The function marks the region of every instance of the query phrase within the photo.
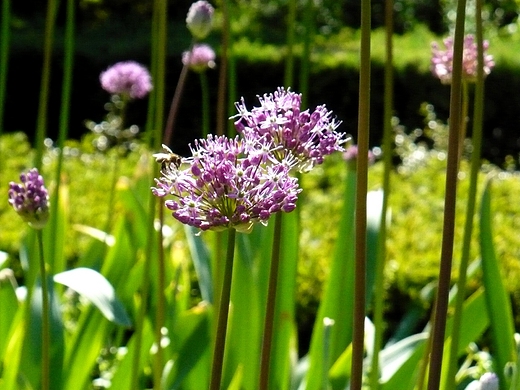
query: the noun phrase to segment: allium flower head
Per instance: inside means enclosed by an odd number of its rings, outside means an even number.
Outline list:
[[[341,124],[331,117],[332,112],[328,111],[324,105],[317,106],[313,112],[307,110],[301,111],[301,95],[279,87],[276,92],[259,97],[260,105],[248,111],[243,99],[235,105],[238,111],[235,127],[240,134],[262,138],[274,145],[274,156],[279,161],[289,161],[298,171],[303,172],[311,170],[314,166],[323,162],[324,156],[328,155],[335,151],[344,151],[342,146],[348,139],[344,133],[339,133],[335,130]]]
[[[212,24],[214,9],[207,1],[201,1],[196,2],[192,4],[189,10],[187,15],[186,22],[188,28],[194,38],[201,40],[207,37],[210,32],[212,28]]]
[[[49,199],[48,192],[44,185],[43,177],[39,173],[37,169],[33,168],[27,173],[22,173],[20,176],[21,183],[12,182],[9,184],[8,201],[22,218],[26,222],[32,227],[36,229],[42,229],[47,222],[49,215]]]
[[[467,386],[465,390],[499,390],[499,379],[495,373],[486,372],[481,376],[479,380],[474,380]]]
[[[185,224],[198,228],[202,230],[218,230],[233,228],[241,232],[250,232],[255,222],[266,224],[271,214],[281,211],[289,212],[295,209],[299,189],[297,179],[290,176],[287,163],[269,164],[262,149],[265,144],[259,144],[256,140],[210,136],[206,139],[198,140],[191,146],[192,156],[182,160],[184,164],[180,166],[173,164],[163,164],[162,177],[156,180],[157,187],[151,189],[154,195],[162,197],[170,195],[174,198],[165,202],[166,207],[173,211],[173,217]]]
[[[116,63],[100,74],[100,81],[103,89],[112,94],[119,94],[132,99],[138,98],[139,99],[143,98],[151,91],[152,87],[151,76],[147,69],[142,65],[133,61],[125,61]]]
[[[214,51],[209,45],[205,44],[195,44],[191,50],[183,52],[182,59],[183,64],[189,66],[193,70],[197,72],[201,72],[206,70],[208,68],[215,68],[215,58],[216,56]]]
[[[445,50],[441,50],[436,42],[432,42],[432,54],[431,65],[432,73],[441,80],[442,84],[450,84],[452,78],[454,41],[452,37],[448,37],[444,41]],[[462,76],[464,80],[471,82],[475,82],[477,75],[477,68],[478,58],[477,43],[472,33],[465,36],[463,44],[463,63]],[[483,41],[484,57],[484,77],[488,75],[495,64],[492,56],[486,53],[489,46],[489,41]]]

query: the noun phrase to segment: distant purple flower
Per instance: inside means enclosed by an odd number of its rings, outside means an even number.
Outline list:
[[[253,140],[230,139],[223,136],[217,137],[209,135],[207,139],[197,140],[191,148],[192,157],[182,159],[183,165],[163,164],[162,177],[156,180],[157,187],[151,189],[154,195],[163,197],[171,194],[174,198],[165,202],[166,207],[173,211],[173,217],[185,224],[198,228],[202,230],[222,230],[228,228],[233,228],[241,232],[250,232],[255,222],[266,224],[272,214],[280,211],[289,212],[295,209],[299,189],[297,179],[289,176],[289,168],[285,163],[267,164],[260,145]]]
[[[452,37],[448,37],[444,41],[445,50],[441,50],[436,42],[432,42],[432,56],[431,63],[432,73],[441,80],[443,84],[451,84],[453,65],[453,49],[454,41]],[[477,75],[477,58],[478,54],[477,49],[477,43],[474,36],[470,34],[465,36],[463,44],[463,64],[462,75],[463,79],[470,82],[475,82]],[[488,75],[495,64],[492,56],[486,53],[489,46],[489,41],[483,41],[484,57],[484,77]]]
[[[36,229],[40,229],[44,227],[49,217],[49,197],[47,189],[45,187],[43,177],[39,174],[38,169],[34,168],[25,174],[23,172],[20,176],[21,183],[9,182],[8,202],[12,205],[14,209],[22,218],[26,222],[32,227]]]
[[[204,1],[197,1],[191,5],[187,15],[186,22],[187,26],[193,37],[199,40],[206,38],[210,32],[212,28],[212,21],[213,17],[214,9],[208,2]]]
[[[482,375],[479,380],[475,380],[470,383],[464,390],[499,390],[499,380],[496,374],[488,372]]]
[[[133,61],[125,61],[116,63],[100,74],[100,81],[103,89],[112,94],[119,94],[134,99],[138,98],[139,99],[144,98],[152,89],[152,85],[150,73],[148,71],[143,65]]]
[[[192,51],[185,51],[182,56],[182,61],[184,65],[188,65],[193,70],[197,72],[201,72],[209,68],[215,68],[215,58],[216,56],[214,51],[209,45],[205,44],[195,44],[191,50]]]
[[[356,166],[358,155],[358,146],[356,145],[351,145],[346,148],[346,149],[343,154],[343,159],[348,163],[355,168]],[[375,157],[374,153],[370,150],[368,152],[368,161],[369,165],[374,163],[375,161]]]
[[[318,106],[312,113],[308,110],[301,111],[301,95],[279,87],[274,94],[266,94],[262,97],[258,97],[261,105],[248,111],[243,99],[235,104],[238,111],[235,124],[237,131],[243,135],[252,134],[274,144],[274,157],[279,161],[289,161],[298,171],[303,172],[311,170],[314,166],[323,162],[324,156],[328,155],[335,151],[344,151],[342,146],[349,138],[343,133],[339,133],[335,130],[341,124],[331,117],[332,113],[326,109],[325,105]]]

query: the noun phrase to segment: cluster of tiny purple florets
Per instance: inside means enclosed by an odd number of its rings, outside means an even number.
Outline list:
[[[248,233],[256,222],[266,223],[271,215],[278,212],[289,212],[295,209],[299,191],[298,180],[290,175],[294,169],[307,170],[323,161],[323,157],[337,150],[343,150],[341,144],[346,140],[346,136],[335,131],[338,125],[331,117],[331,113],[321,106],[311,113],[300,110],[301,96],[281,88],[273,95],[267,95],[260,99],[261,107],[254,108],[252,112],[247,111],[243,102],[237,105],[240,118],[235,122],[240,131],[240,137],[233,138],[209,136],[190,145],[192,157],[180,159],[176,158],[168,159],[169,149],[165,146],[165,153],[156,154],[157,160],[162,163],[161,179],[156,179],[157,186],[151,190],[160,198],[171,194],[174,198],[165,202],[175,218],[181,222],[202,230],[231,228]]]
[[[433,74],[440,79],[442,83],[447,84],[451,83],[453,66],[453,51],[454,41],[452,37],[448,37],[444,41],[445,50],[441,50],[437,42],[432,42],[432,56],[431,65]],[[473,34],[469,34],[465,36],[463,44],[463,64],[462,75],[463,79],[470,82],[474,82],[477,76],[478,56],[477,43]],[[484,65],[483,63],[484,76],[488,76],[495,64],[492,56],[486,53],[489,46],[489,41],[483,41],[484,57]]]
[[[208,68],[215,68],[215,60],[216,56],[214,51],[209,45],[205,44],[195,44],[191,49],[191,50],[183,52],[182,59],[183,64],[189,66],[193,70],[198,72],[202,72]]]
[[[266,94],[259,98],[261,106],[248,110],[243,100],[235,105],[239,113],[236,117],[235,127],[240,134],[251,134],[264,138],[278,146],[273,155],[280,161],[289,161],[298,171],[303,172],[311,170],[314,166],[323,162],[323,157],[335,151],[344,151],[342,146],[347,140],[345,134],[336,132],[336,128],[341,124],[331,117],[332,113],[323,105],[316,107],[314,111],[301,110],[301,95],[281,87],[272,94]]]
[[[152,87],[151,75],[143,65],[133,61],[126,61],[122,62],[119,62],[111,66],[100,75],[100,81],[103,89],[112,94],[118,94],[133,99],[139,99],[143,98],[151,91]]]
[[[209,135],[207,139],[197,140],[191,148],[192,157],[183,159],[183,169],[179,169],[176,164],[163,164],[162,179],[156,180],[157,186],[152,192],[158,196],[173,195],[173,199],[165,201],[166,207],[173,211],[173,216],[182,223],[204,230],[219,230],[232,227],[238,231],[249,232],[255,222],[266,223],[271,215],[279,211],[290,212],[296,207],[297,196],[300,191],[297,180],[289,175],[289,167],[282,164],[272,165],[263,163],[262,153],[249,153],[249,148],[254,148],[254,142],[245,142],[238,138],[230,139],[224,136],[216,137]]]
[[[47,189],[45,187],[43,178],[35,167],[25,174],[24,172],[20,176],[21,183],[12,182],[9,184],[8,201],[20,216],[33,227],[38,229],[43,228],[49,217],[49,197]]]

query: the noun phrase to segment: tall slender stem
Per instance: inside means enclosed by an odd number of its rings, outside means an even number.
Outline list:
[[[49,0],[47,6],[47,11],[45,29],[42,73],[37,120],[36,127],[36,149],[34,166],[38,169],[41,168],[44,144],[44,140],[46,135],[47,121],[47,112],[49,96],[49,88],[51,72],[52,52],[55,18],[56,18],[57,0]]]
[[[218,136],[226,134],[226,128],[227,114],[226,97],[228,94],[228,60],[230,33],[228,0],[223,0],[221,4],[222,18],[222,28],[221,53],[219,71],[218,92],[217,107],[216,130]]]
[[[2,15],[0,27],[0,136],[3,132],[5,103],[6,90],[7,91],[6,83],[8,71],[8,65],[10,37],[10,21],[11,17],[10,6],[10,0],[2,0]]]
[[[455,388],[455,376],[457,369],[457,358],[460,334],[460,327],[462,316],[463,305],[465,298],[467,271],[469,260],[475,210],[477,193],[478,175],[480,171],[482,139],[482,125],[484,98],[483,46],[482,19],[482,0],[477,0],[475,5],[476,21],[477,55],[477,77],[475,89],[472,140],[473,144],[471,162],[470,181],[467,206],[461,259],[457,284],[457,293],[454,311],[448,374],[446,378],[445,388]]]
[[[211,375],[210,390],[219,390],[221,385],[222,373],[224,362],[224,357],[228,318],[231,291],[234,254],[236,232],[235,229],[228,229],[228,243],[221,294],[220,294],[215,345],[213,356],[212,369]]]
[[[384,328],[383,323],[384,289],[384,271],[386,255],[386,231],[387,219],[388,199],[390,192],[390,173],[392,170],[392,133],[393,87],[394,83],[393,76],[394,69],[393,64],[393,0],[387,0],[385,3],[386,58],[385,62],[384,83],[384,110],[383,114],[384,124],[383,147],[383,161],[384,165],[383,184],[383,200],[381,216],[380,231],[378,239],[378,251],[377,264],[374,285],[374,310],[373,319],[375,332],[374,337],[374,343],[370,374],[370,390],[377,390],[379,386],[379,353],[382,346],[383,332]]]
[[[275,217],[274,235],[271,260],[266,308],[266,313],[264,323],[263,337],[261,351],[261,359],[259,385],[259,390],[267,390],[269,386],[270,361],[271,355],[273,336],[273,329],[275,318],[276,296],[278,281],[282,228],[282,213],[278,212]]]
[[[296,13],[296,0],[289,0],[288,3],[287,28],[286,39],[286,44],[287,50],[285,63],[284,86],[287,87],[291,87],[294,82],[294,47],[295,35]]]
[[[157,235],[158,241],[158,271],[157,292],[158,290],[157,304],[155,332],[156,354],[154,360],[154,390],[161,390],[161,380],[163,368],[163,352],[161,344],[162,336],[162,331],[165,321],[165,269],[165,261],[162,228],[164,225],[164,204],[162,198],[158,198],[158,202],[159,224],[160,228]]]
[[[457,180],[459,162],[459,154],[460,130],[462,110],[461,104],[462,92],[462,57],[466,0],[458,0],[457,15],[455,30],[453,64],[450,105],[448,152],[446,176],[444,218],[439,277],[432,334],[431,353],[428,387],[429,390],[438,390],[439,386],[442,367],[444,340],[451,275],[454,235]]]
[[[46,390],[50,389],[50,329],[49,306],[49,301],[47,280],[46,267],[44,257],[43,236],[42,231],[40,229],[36,231],[40,255],[39,257],[40,261],[40,277],[41,283],[42,305],[42,358],[41,389]]]
[[[205,70],[200,73],[201,88],[202,96],[202,134],[203,138],[206,138],[210,131],[210,100],[209,93],[208,80]]]
[[[364,338],[364,329],[366,298],[365,294],[366,278],[366,229],[367,223],[366,218],[367,212],[366,207],[367,185],[370,106],[370,74],[371,68],[370,59],[371,11],[371,0],[362,0],[361,8],[361,47],[359,93],[358,138],[357,179],[355,227],[355,286],[352,354],[351,377],[351,390],[360,390],[362,386],[363,372]]]

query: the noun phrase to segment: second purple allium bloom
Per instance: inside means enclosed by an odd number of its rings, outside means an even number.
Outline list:
[[[216,56],[214,51],[209,45],[205,44],[195,44],[190,51],[183,52],[182,59],[183,64],[189,66],[193,70],[197,72],[201,72],[209,68],[215,68],[215,60]]]
[[[450,84],[452,79],[453,61],[453,49],[454,41],[451,36],[443,40],[446,50],[441,50],[437,42],[432,42],[432,55],[431,64],[432,72],[436,77],[440,79],[443,84]],[[475,82],[477,75],[477,66],[478,60],[477,43],[473,34],[469,34],[465,36],[463,44],[463,65],[462,76],[464,80],[471,82]],[[489,46],[489,41],[483,41],[484,57],[484,76],[488,76],[495,64],[491,55],[486,52]]]
[[[266,223],[271,215],[280,211],[289,212],[295,209],[297,197],[300,191],[297,179],[289,176],[289,166],[283,163],[273,164],[266,164],[265,143],[261,144],[255,139],[230,139],[224,136],[216,137],[209,135],[207,139],[198,140],[191,147],[192,157],[183,159],[183,165],[176,164],[163,164],[162,177],[156,180],[157,186],[151,190],[155,195],[160,197],[172,195],[174,199],[166,200],[165,205],[173,212],[173,216],[182,223],[204,230],[219,230],[233,228],[241,232],[250,232],[255,222]]]
[[[118,94],[133,99],[143,99],[152,89],[152,83],[150,74],[144,66],[134,61],[126,61],[116,63],[100,74],[100,81],[103,89],[112,94]]]
[[[21,217],[25,221],[32,227],[36,229],[42,229],[45,225],[49,217],[49,196],[42,177],[36,168],[32,168],[29,172],[20,174],[21,183],[12,182],[9,184],[8,201],[14,209]]]
[[[273,155],[277,161],[287,161],[300,172],[306,172],[310,170],[316,165],[322,163],[325,156],[337,151],[344,151],[343,144],[349,139],[346,135],[335,130],[341,124],[332,117],[332,112],[328,111],[324,105],[317,106],[313,112],[301,109],[301,95],[280,87],[272,94],[266,94],[259,98],[260,106],[248,110],[243,100],[235,104],[238,111],[235,124],[237,131],[244,136],[251,135],[261,138],[274,145]]]

